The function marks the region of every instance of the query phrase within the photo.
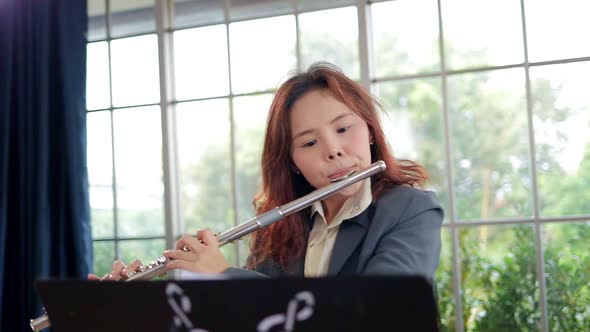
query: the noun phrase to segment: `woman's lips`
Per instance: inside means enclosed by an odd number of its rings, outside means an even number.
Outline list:
[[[337,181],[343,179],[347,177],[352,173],[354,172],[353,168],[351,167],[347,168],[338,170],[334,173],[330,175],[329,176],[329,177],[332,182]]]

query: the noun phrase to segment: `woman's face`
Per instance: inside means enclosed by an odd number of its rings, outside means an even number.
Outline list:
[[[370,141],[371,139],[367,124],[347,106],[337,100],[326,90],[314,90],[307,93],[294,103],[290,113],[291,135],[291,156],[297,168],[311,185],[316,188],[320,188],[334,181],[345,177],[353,171],[368,167],[371,162]],[[358,182],[337,193],[346,196],[353,195],[362,185]]]

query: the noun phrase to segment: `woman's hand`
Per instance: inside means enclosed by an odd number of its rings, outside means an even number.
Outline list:
[[[221,251],[216,237],[210,230],[207,229],[198,231],[196,237],[185,234],[176,242],[176,250],[166,250],[163,255],[172,260],[166,266],[167,269],[182,269],[194,272],[203,273],[221,273],[230,267],[230,266]],[[189,248],[189,251],[183,251],[183,247]]]
[[[112,272],[105,274],[102,278],[94,274],[88,274],[88,280],[101,281],[117,281],[123,279],[127,279],[128,273],[133,272],[137,272],[137,269],[142,265],[141,261],[137,260],[133,261],[128,267],[122,262],[117,260],[112,263]]]

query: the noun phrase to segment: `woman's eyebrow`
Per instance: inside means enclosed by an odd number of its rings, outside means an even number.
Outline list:
[[[343,118],[350,116],[352,116],[352,113],[350,112],[346,113],[344,113],[337,116],[329,122],[332,124]],[[302,131],[293,136],[293,140],[301,136],[303,136],[307,134],[311,133],[316,129],[308,129],[303,131]]]

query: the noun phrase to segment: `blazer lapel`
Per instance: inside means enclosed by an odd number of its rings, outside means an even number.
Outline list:
[[[345,263],[364,238],[370,223],[370,212],[373,207],[372,204],[359,215],[351,219],[344,220],[340,226],[334,246],[330,263],[328,269],[328,275],[337,275],[340,271]]]

